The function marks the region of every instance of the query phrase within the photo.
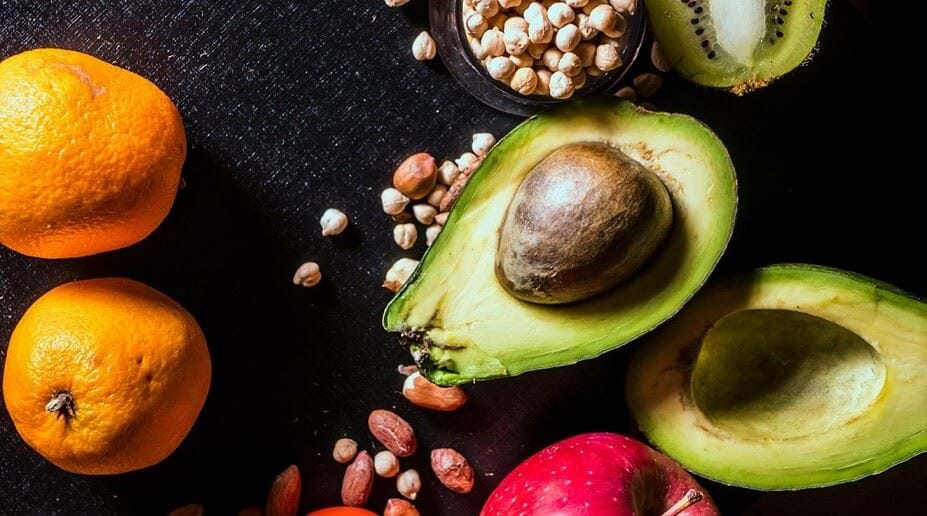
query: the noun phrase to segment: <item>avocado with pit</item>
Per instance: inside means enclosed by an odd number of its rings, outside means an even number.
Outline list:
[[[698,0],[692,1],[666,0],[646,0],[646,6],[655,35],[664,53],[679,74],[691,81],[707,86],[727,88],[738,94],[763,87],[806,61],[815,47],[824,19],[826,0]]]
[[[707,288],[671,321],[646,338],[628,366],[626,398],[641,430],[656,446],[698,475],[728,484],[763,490],[790,490],[839,484],[878,473],[927,450],[927,303],[886,284],[851,273],[809,265],[776,265]]]
[[[604,353],[643,335],[676,313],[706,280],[725,250],[733,228],[737,201],[735,171],[724,145],[707,127],[687,116],[646,111],[629,103],[608,98],[575,102],[529,119],[500,141],[470,178],[441,232],[413,274],[387,307],[384,317],[384,328],[399,334],[425,375],[442,386],[513,375],[533,370],[571,364]]]

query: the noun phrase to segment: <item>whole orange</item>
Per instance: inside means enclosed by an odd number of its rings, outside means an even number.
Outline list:
[[[205,401],[209,387],[211,372],[210,358],[203,333],[192,316],[185,309],[165,295],[141,283],[127,279],[113,278],[73,282],[57,287],[39,298],[27,311],[14,330],[7,351],[3,377],[3,398],[16,428],[28,444],[47,459],[67,471],[88,474],[114,474],[143,468],[157,463],[173,452],[190,430]]]
[[[79,52],[56,49],[39,49],[18,54],[0,62],[0,243],[29,256],[57,258],[85,256],[128,246],[146,238],[166,218],[175,198],[186,153],[186,138],[179,111],[165,93],[143,77]]]

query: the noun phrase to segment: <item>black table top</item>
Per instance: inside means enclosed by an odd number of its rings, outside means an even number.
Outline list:
[[[443,489],[427,474],[419,505],[425,514],[475,514],[494,485],[518,462],[549,442],[580,432],[598,430],[634,433],[622,396],[623,370],[632,345],[583,364],[475,386],[471,403],[456,414],[432,414],[411,407],[398,393],[402,380],[394,368],[408,359],[380,326],[380,313],[391,295],[380,287],[384,272],[397,257],[422,253],[422,244],[406,254],[392,243],[391,221],[380,212],[378,196],[398,161],[414,151],[428,150],[441,159],[463,153],[474,131],[508,132],[520,119],[492,111],[465,94],[438,63],[419,64],[410,57],[410,42],[426,24],[424,0],[393,10],[380,1],[351,2],[315,1],[236,2],[115,0],[106,2],[0,0],[0,59],[30,48],[53,46],[85,51],[151,78],[177,102],[184,116],[190,144],[184,187],[167,221],[145,242],[121,251],[81,259],[53,261],[30,259],[0,248],[0,359],[13,326],[32,301],[54,286],[73,279],[118,275],[142,280],[177,299],[198,318],[210,342],[214,374],[209,400],[192,433],[174,455],[154,468],[115,477],[78,476],[58,470],[29,449],[17,435],[6,412],[0,410],[0,514],[160,514],[185,503],[204,503],[210,514],[230,514],[246,504],[262,504],[272,477],[292,462],[302,467],[305,510],[336,504],[343,468],[329,457],[335,439],[350,435],[370,450],[365,418],[370,409],[394,407],[414,424],[425,448],[452,446],[469,457],[480,474],[476,492],[464,497]],[[888,117],[898,102],[869,71],[881,49],[868,37],[872,25],[846,1],[833,1],[815,60],[767,89],[742,98],[690,85],[671,75],[655,101],[661,109],[692,114],[712,127],[729,147],[739,175],[741,203],[736,233],[718,273],[783,261],[811,262],[858,271],[924,296],[926,292],[921,173],[904,163],[911,152],[889,142]],[[835,488],[794,493],[764,494],[706,483],[727,514],[898,514],[919,495],[927,464],[922,457],[874,478]],[[321,238],[318,218],[327,207],[339,207],[352,217],[351,231],[334,240]],[[289,283],[294,268],[307,258],[321,263],[326,279],[318,289],[301,289]],[[394,488],[381,480],[369,507],[379,510]],[[421,452],[412,464],[427,473],[427,455]]]

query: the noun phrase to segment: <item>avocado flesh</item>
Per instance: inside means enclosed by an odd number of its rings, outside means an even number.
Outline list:
[[[704,282],[723,253],[731,234],[736,208],[736,182],[733,167],[724,145],[705,126],[686,116],[647,112],[625,102],[604,99],[574,103],[536,117],[516,128],[489,153],[464,190],[441,233],[414,274],[385,310],[384,325],[387,330],[403,332],[414,356],[430,379],[444,385],[519,374],[527,371],[570,364],[599,355],[644,334],[674,314]],[[577,142],[609,142],[657,174],[666,185],[674,205],[674,224],[668,237],[651,261],[632,277],[614,289],[590,299],[566,305],[543,305],[520,301],[504,291],[495,274],[497,239],[508,205],[525,176],[548,155],[565,144]]]
[[[803,63],[813,51],[823,24],[826,0],[699,0],[695,2],[680,2],[676,0],[645,0],[655,34],[663,51],[679,74],[691,81],[708,86],[729,88],[736,93],[742,93],[765,85]]]
[[[762,490],[784,490],[834,485],[878,473],[927,450],[927,304],[883,283],[845,272],[807,265],[776,265],[707,289],[666,325],[646,339],[628,367],[626,397],[640,429],[658,447],[693,472],[719,482]]]

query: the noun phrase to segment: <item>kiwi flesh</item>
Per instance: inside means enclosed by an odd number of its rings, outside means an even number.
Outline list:
[[[726,88],[738,95],[764,86],[803,63],[813,51],[823,23],[826,0],[646,0],[646,5],[657,40],[678,73],[688,80],[707,86]]]

